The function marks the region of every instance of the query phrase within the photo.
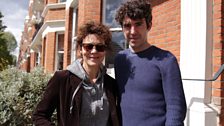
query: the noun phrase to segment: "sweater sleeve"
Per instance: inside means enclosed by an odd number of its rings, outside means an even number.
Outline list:
[[[36,108],[33,114],[32,120],[33,118],[33,124],[34,122],[35,126],[49,126],[54,125],[51,121],[51,117],[57,105],[56,106],[58,99],[57,101],[58,97],[59,86],[58,73],[57,71],[52,78],[49,81],[47,85],[46,89],[40,102],[38,103]]]
[[[166,111],[167,109],[166,118],[166,126],[182,126],[184,125],[184,121],[186,114],[186,102],[183,88],[180,70],[176,59],[174,56],[172,56],[168,58],[163,59],[165,60],[161,63],[162,71],[162,79],[164,95],[166,103]]]

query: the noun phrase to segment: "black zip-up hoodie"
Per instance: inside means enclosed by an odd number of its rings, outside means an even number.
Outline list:
[[[88,92],[85,90],[92,87],[88,84],[88,75],[87,77],[80,63],[80,60],[76,60],[72,65],[68,66],[67,70],[57,71],[48,83],[48,84],[41,100],[38,104],[34,112],[33,117],[34,124],[38,126],[46,126],[55,125],[51,121],[51,117],[54,110],[57,109],[58,125],[61,126],[79,126],[92,124],[88,118],[82,118],[88,115],[83,115],[83,112],[93,112],[89,116],[92,116],[101,109],[103,104],[103,111],[104,111],[104,103],[108,103],[108,121],[108,125],[113,126],[118,126],[119,122],[117,114],[116,105],[117,100],[116,93],[117,90],[116,85],[116,81],[108,75],[107,75],[103,69],[98,79],[99,84],[98,87],[103,89],[104,93],[100,95],[103,95],[96,98],[104,98],[103,103],[99,103],[103,100],[96,99],[98,100],[88,100],[82,97],[83,95],[87,95]],[[92,118],[94,123],[98,124],[99,122],[103,121],[103,118]],[[83,108],[89,107],[91,108],[88,110]],[[97,90],[97,86],[93,89]],[[105,111],[102,115],[107,113]],[[85,103],[85,105],[82,104]]]

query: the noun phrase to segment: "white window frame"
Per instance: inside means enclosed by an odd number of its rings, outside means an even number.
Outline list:
[[[103,0],[103,9],[102,7],[103,11],[103,16],[102,14],[103,20],[103,24],[107,24],[106,21],[106,17],[105,19],[106,15],[106,10],[107,4],[107,0]],[[107,68],[107,73],[111,76],[115,78],[114,68],[114,64],[109,64],[109,68]],[[120,25],[116,26],[118,27],[111,27],[110,30],[112,33],[116,32],[120,33],[119,32],[123,34],[122,31],[122,29]],[[124,42],[125,40],[124,49],[127,49],[129,47],[125,45],[127,45],[127,41],[125,39]],[[122,2],[122,0],[119,1]]]
[[[64,56],[64,49],[63,51],[59,51],[58,48],[58,36],[62,34],[64,34],[64,32],[57,32],[56,35],[56,45],[55,49],[56,47],[55,52],[55,70],[59,70],[58,67],[59,63],[58,59],[59,61],[58,57],[58,54],[63,54]]]
[[[68,1],[66,0],[58,0],[58,3],[62,3]]]
[[[77,22],[76,22],[78,17],[77,16],[77,6],[75,6],[73,10],[73,23],[72,28],[73,26],[72,31],[72,37],[71,52],[71,61],[74,61],[76,58],[76,45],[77,43],[76,42],[77,36],[75,36],[77,27],[76,28],[77,24],[76,26]]]
[[[36,59],[35,66],[39,66],[40,64],[41,54],[42,53],[38,52],[36,54]]]

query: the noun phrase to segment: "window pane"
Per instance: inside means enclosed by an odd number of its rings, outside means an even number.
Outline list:
[[[58,52],[57,54],[58,58],[57,56],[58,60],[57,65],[57,70],[62,70],[63,68],[63,57],[64,53],[62,52]]]
[[[122,50],[128,47],[127,46],[125,43],[126,43],[122,32],[112,32],[112,43],[111,41],[112,50],[107,53],[105,60],[105,64],[107,68],[111,68],[115,67],[113,66],[114,62],[114,59],[117,53]]]
[[[112,41],[111,43],[112,47],[112,51],[107,53],[105,59],[105,65],[107,68],[107,72],[110,76],[115,77],[114,74],[114,59],[118,52],[127,48],[128,48],[128,46],[123,35],[122,30],[119,24],[115,21],[115,17],[116,11],[120,5],[124,0],[104,0],[103,14],[103,23],[108,26],[111,27],[112,35]]]
[[[76,48],[76,37],[77,31],[78,27],[77,29],[78,15],[78,8],[74,8],[73,11],[73,18],[72,33],[72,42],[71,46],[72,44],[71,51],[71,61],[74,61],[76,58],[76,50],[75,52]],[[75,7],[77,6],[75,5],[74,5]]]
[[[59,0],[59,2],[66,2],[66,0]]]
[[[57,47],[57,59],[56,64],[57,62],[56,66],[57,71],[58,70],[62,70],[63,68],[63,62],[64,48],[64,34],[58,34],[58,38],[57,43],[58,44]]]
[[[105,11],[104,9],[105,14],[104,16],[105,20],[104,20],[105,22],[104,23],[109,26],[114,27],[120,27],[118,23],[116,22],[114,18],[115,18],[115,14],[117,9],[122,2],[122,0],[105,0],[105,5],[104,3],[105,7]]]

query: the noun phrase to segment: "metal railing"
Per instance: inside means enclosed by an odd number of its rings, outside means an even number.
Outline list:
[[[224,69],[224,63],[215,74],[212,79],[192,79],[184,78],[181,80],[185,80],[198,81],[213,81],[218,80],[216,79],[220,76]]]

